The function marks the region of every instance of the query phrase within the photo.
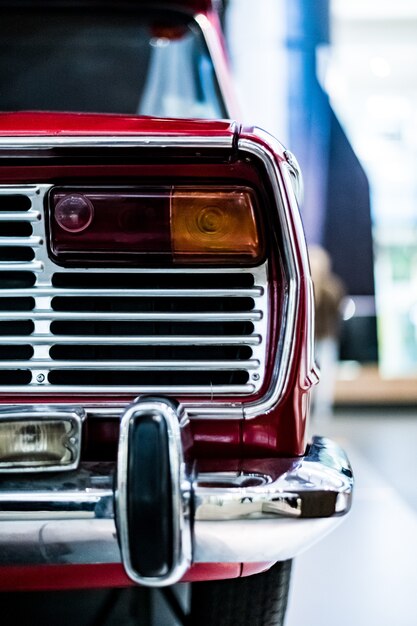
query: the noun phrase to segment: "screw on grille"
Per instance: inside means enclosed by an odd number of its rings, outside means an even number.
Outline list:
[[[43,374],[38,374],[36,377],[36,381],[39,383],[43,383],[45,380],[45,375]]]

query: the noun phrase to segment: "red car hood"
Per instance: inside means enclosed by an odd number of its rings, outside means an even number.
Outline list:
[[[236,131],[236,123],[228,121],[168,119],[134,116],[68,113],[17,112],[15,113],[0,113],[0,137],[68,136],[141,136],[145,135],[218,137],[228,135],[233,135]]]

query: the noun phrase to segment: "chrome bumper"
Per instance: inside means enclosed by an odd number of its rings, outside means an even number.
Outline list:
[[[247,462],[240,471],[230,471],[230,464],[217,462],[215,471],[202,471],[200,462],[189,460],[181,426],[181,417],[173,406],[163,401],[141,401],[128,409],[122,421],[118,467],[111,463],[82,464],[77,471],[50,475],[5,477],[0,486],[0,565],[111,563],[123,561],[126,570],[132,579],[143,584],[158,586],[178,581],[192,562],[271,562],[292,558],[333,529],[350,508],[353,478],[347,457],[338,445],[327,439],[315,437],[303,458],[262,460],[256,465]],[[133,426],[143,424],[144,416],[151,423],[162,424],[170,467],[166,507],[162,498],[158,518],[167,518],[169,541],[169,563],[160,571],[142,574],[132,557],[137,529],[145,529],[141,542],[155,536],[155,528],[149,528],[149,519],[141,517],[142,500],[129,505],[129,491],[135,487],[129,451],[133,445],[129,434]]]

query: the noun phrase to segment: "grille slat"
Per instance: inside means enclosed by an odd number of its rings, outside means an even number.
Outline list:
[[[40,211],[36,211],[30,210],[30,211],[19,213],[21,212],[0,212],[0,222],[37,222],[41,220],[42,216]]]
[[[15,384],[11,381],[6,383],[8,392],[12,393],[49,394],[53,393],[60,394],[95,395],[105,396],[109,394],[116,395],[122,392],[130,395],[139,393],[144,394],[150,394],[157,393],[165,395],[174,394],[178,396],[191,395],[206,395],[211,398],[214,395],[224,396],[231,395],[245,395],[253,393],[256,389],[255,384],[205,385],[192,386],[190,385],[176,384],[175,387],[168,384],[148,385],[125,385],[91,384],[84,388],[78,384],[71,384],[65,385],[59,384],[49,385],[30,385],[28,388],[27,376],[25,371],[20,370],[16,376]],[[3,382],[0,377],[0,389],[1,391]],[[21,373],[18,381],[16,377]]]
[[[152,393],[207,396],[248,396],[260,388],[264,378],[267,328],[267,264],[257,268],[148,268],[72,268],[58,267],[48,256],[44,209],[45,197],[51,185],[16,187],[0,187],[0,258],[15,255],[10,262],[0,262],[0,392],[38,394],[129,394]],[[13,252],[13,248],[30,252],[34,260],[19,261],[19,252]]]
[[[174,322],[189,321],[194,322],[203,321],[258,321],[262,319],[262,312],[255,310],[250,312],[234,313],[221,312],[205,313],[179,313],[175,312],[171,313],[149,312],[131,313],[116,312],[112,313],[108,312],[70,312],[38,310],[34,309],[31,316],[33,320],[63,320],[86,321],[130,321],[134,320],[139,321],[170,321]],[[0,311],[0,320],[8,321],[26,319],[28,314],[19,311],[13,312],[6,312]]]
[[[177,335],[167,336],[122,336],[102,337],[54,335],[32,335],[29,342],[33,345],[54,345],[66,344],[73,345],[82,344],[95,346],[104,345],[185,345],[195,346],[216,345],[220,346],[233,345],[259,345],[261,342],[261,335],[240,336],[206,336],[202,335],[186,336]],[[21,336],[11,336],[7,337],[1,337],[1,343],[5,345],[15,344],[28,343],[27,337]]]
[[[5,246],[10,247],[8,246],[19,247],[27,247],[31,248],[38,247],[42,244],[42,238],[33,236],[29,237],[4,237],[0,236],[0,247]]]
[[[253,370],[259,368],[259,361],[255,360],[243,361],[191,361],[187,360],[181,361],[172,360],[153,362],[155,361],[140,361],[128,360],[118,361],[114,360],[102,361],[96,360],[92,363],[83,361],[52,361],[48,360],[4,361],[0,359],[0,368],[4,370],[11,369],[33,369],[42,370],[46,367],[50,370],[69,370],[73,369],[82,370],[115,370],[156,371],[160,370],[173,371],[179,370],[183,371],[214,370],[212,371],[235,370]]]
[[[18,272],[27,271],[31,272],[38,273],[42,272],[44,268],[44,264],[42,262],[33,260],[35,261],[22,262],[18,262],[0,261],[0,272],[4,271],[13,272]]]
[[[100,289],[66,289],[50,287],[37,287],[39,288],[26,289],[23,295],[34,296],[50,296],[67,298],[74,297],[82,298],[95,297],[130,297],[145,297],[160,298],[173,297],[173,289]],[[258,288],[236,290],[218,289],[175,289],[175,298],[187,298],[191,297],[202,298],[213,298],[226,297],[235,298],[240,297],[242,298],[247,297],[252,298],[261,296],[263,292],[263,288],[257,287]],[[22,295],[22,290],[0,290],[0,298],[5,296],[12,297],[17,297]],[[0,246],[2,242],[0,237]]]

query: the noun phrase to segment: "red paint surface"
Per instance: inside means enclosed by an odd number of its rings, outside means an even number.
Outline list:
[[[295,466],[299,464],[299,457],[279,458],[281,457],[257,458],[229,458],[223,459],[219,458],[215,459],[205,457],[197,460],[196,467],[197,474],[203,473],[222,472],[233,472],[268,476],[274,481],[286,473],[294,469]]]
[[[182,136],[187,137],[194,136],[209,137],[232,136],[235,131],[235,123],[228,121],[167,119],[138,116],[130,116],[111,114],[51,113],[26,111],[26,112],[0,113],[0,136],[7,137],[31,137],[90,136],[107,136],[111,139],[120,136]]]
[[[28,567],[13,566],[0,568],[0,591],[4,592],[11,591],[45,591],[79,589],[92,589],[114,587],[126,587],[135,585],[127,576],[121,564],[94,564],[92,565],[43,565]],[[243,566],[239,563],[203,563],[193,565],[183,578],[181,582],[192,582],[233,578],[240,577]]]
[[[199,420],[191,420],[191,426],[194,442],[194,452],[195,456],[210,456],[235,457],[241,455],[241,420]]]
[[[244,577],[253,575],[261,573],[269,569],[274,564],[270,562],[264,562],[262,563],[251,563],[242,565],[241,576]]]

